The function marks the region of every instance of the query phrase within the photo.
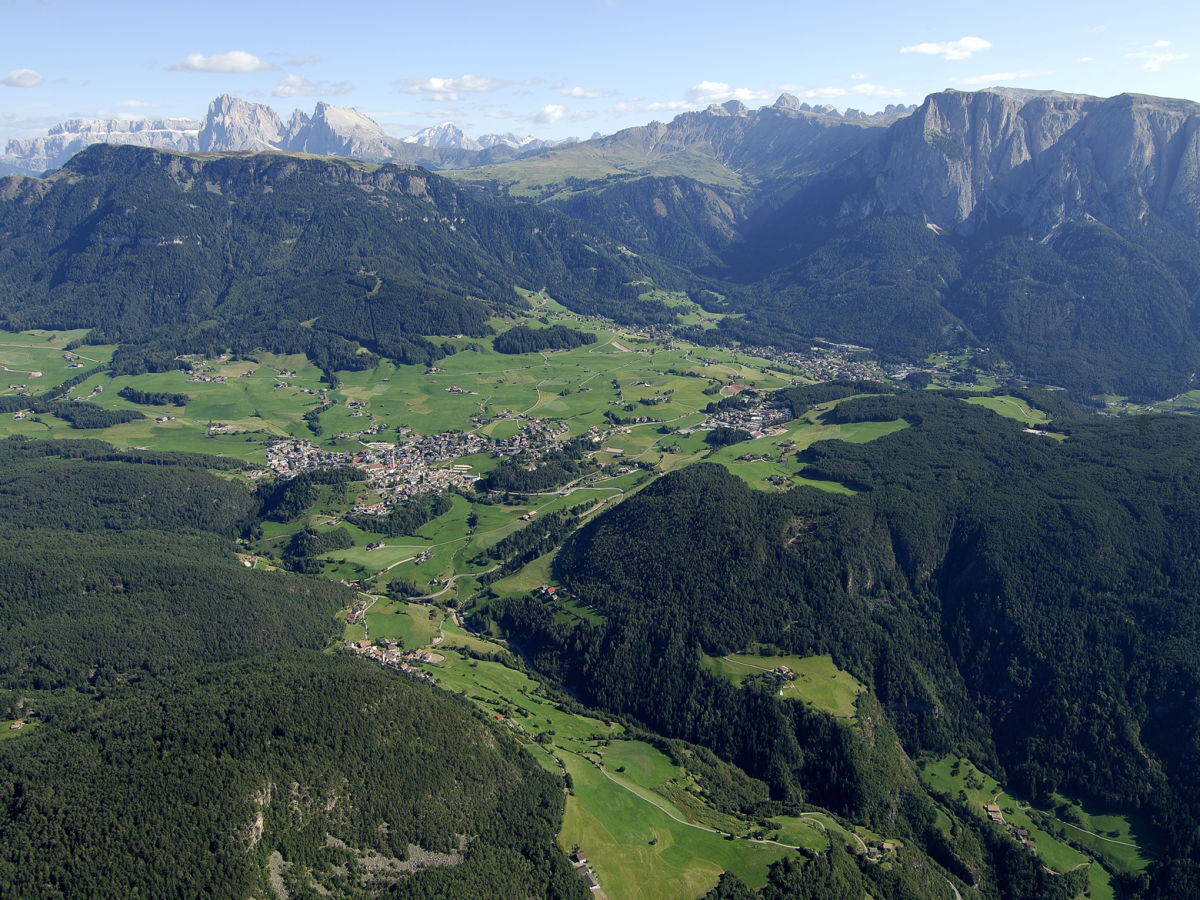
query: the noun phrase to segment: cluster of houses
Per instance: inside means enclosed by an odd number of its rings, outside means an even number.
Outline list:
[[[453,489],[470,490],[479,477],[467,463],[444,465],[471,454],[489,453],[495,456],[546,449],[558,444],[568,433],[566,422],[522,416],[525,424],[518,433],[501,441],[475,432],[452,431],[422,436],[403,428],[397,428],[397,442],[378,441],[365,443],[355,452],[337,452],[325,450],[309,441],[292,439],[271,444],[267,450],[267,469],[278,477],[289,478],[307,470],[353,466],[363,471],[372,490],[377,492],[378,501],[357,506],[351,511],[356,514],[385,515],[394,504],[420,494]]]
[[[594,891],[599,890],[600,886],[599,882],[587,859],[581,851],[577,850],[572,854],[572,863],[577,873],[584,881],[590,890]]]
[[[984,803],[983,808],[990,821],[1005,827],[1010,834],[1027,849],[1031,851],[1036,851],[1036,844],[1026,829],[1010,826],[1006,824],[1001,808],[995,803]]]
[[[865,357],[867,348],[844,344],[835,344],[827,346],[812,346],[808,352],[785,351],[772,346],[754,347],[742,347],[741,351],[746,354],[784,364],[807,372],[816,381],[826,381],[838,379],[861,380],[878,380],[885,374],[877,363]]]
[[[707,415],[702,428],[730,427],[744,430],[750,433],[753,438],[759,438],[790,421],[792,417],[791,410],[783,402],[760,400],[747,406],[724,409]]]
[[[345,649],[367,659],[372,660],[383,666],[406,672],[433,683],[434,677],[417,666],[423,663],[440,663],[445,657],[425,649],[406,651],[400,649],[397,642],[393,640],[383,640],[377,644],[365,639],[358,641],[346,641]]]

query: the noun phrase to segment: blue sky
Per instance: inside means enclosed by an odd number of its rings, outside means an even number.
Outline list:
[[[890,103],[919,103],[926,94],[946,88],[970,90],[997,84],[1109,96],[1128,91],[1200,100],[1200,3],[1037,2],[1014,0],[1005,4],[844,2],[656,2],[652,0],[531,0],[509,4],[463,0],[445,4],[266,2],[217,0],[175,5],[139,0],[0,0],[0,139],[36,136],[65,118],[203,116],[209,102],[221,92],[272,105],[285,119],[295,107],[310,113],[317,100],[360,109],[397,137],[449,119],[471,134],[514,132],[552,138],[606,133],[733,98],[757,108],[786,90],[810,102],[875,111]]]

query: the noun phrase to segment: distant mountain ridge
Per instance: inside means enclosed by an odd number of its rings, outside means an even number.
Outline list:
[[[705,308],[728,314],[714,331],[687,332],[688,339],[800,347],[819,337],[873,348],[885,359],[919,361],[934,351],[991,347],[998,363],[1039,382],[1084,393],[1160,399],[1187,390],[1200,366],[1200,103],[1126,94],[1108,99],[1060,92],[991,88],[931,94],[919,108],[891,107],[873,116],[806,105],[790,94],[754,111],[735,100],[573,145],[539,150],[502,141],[480,150],[451,122],[401,141],[358,112],[321,103],[310,116],[297,111],[286,124],[267,107],[225,96],[216,99],[198,128],[145,129],[140,136],[214,153],[230,147],[418,164],[487,190],[502,210],[516,198],[542,205],[566,235],[562,214],[663,277],[658,283],[686,285]],[[506,260],[478,268],[497,277],[487,295],[494,301],[512,284],[544,284],[530,269],[517,279],[512,239],[490,230],[473,249],[459,245],[464,223],[455,231],[430,233],[419,266],[446,253],[463,263],[451,279],[435,278],[438,288],[480,296],[469,284],[467,258]],[[590,265],[543,243],[534,272],[550,264],[575,309],[611,306],[636,319],[634,279],[617,283],[618,266],[607,269],[608,293],[592,295],[576,275]],[[93,154],[82,167],[118,168],[135,157]],[[92,231],[87,239],[120,240],[129,223],[112,217],[113,234]],[[370,245],[391,238],[356,234],[356,251],[376,255]],[[76,129],[79,135],[140,134],[115,127]],[[38,285],[66,295],[66,275]],[[17,293],[27,317],[43,301]],[[323,166],[314,186],[343,171]],[[45,189],[8,186],[25,198]]]
[[[73,119],[54,125],[44,137],[10,140],[0,161],[0,174],[13,173],[35,174],[58,167],[76,153],[95,143],[120,143],[186,152],[199,150],[199,133],[205,122],[184,118],[165,119],[99,120]]]
[[[527,153],[571,142],[542,140],[529,136],[489,134],[472,139],[450,121],[403,138],[390,137],[378,123],[355,109],[318,102],[311,116],[297,109],[285,123],[271,107],[223,94],[212,101],[204,118],[72,120],[53,126],[45,137],[10,140],[0,161],[0,174],[37,174],[61,167],[72,156],[95,143],[127,144],[184,152],[258,152],[271,150],[421,164],[431,168],[475,164],[507,160],[515,153]]]
[[[654,254],[725,283],[714,310],[740,315],[721,320],[719,332],[691,334],[692,339],[800,345],[820,337],[871,347],[886,357],[918,360],[937,349],[989,346],[1024,375],[1085,394],[1114,393],[1142,398],[1171,396],[1188,388],[1200,358],[1200,103],[1128,94],[1105,98],[1059,92],[993,88],[932,93],[917,110],[896,109],[868,118],[804,106],[790,96],[753,112],[735,101],[565,148],[454,174],[493,190],[553,204],[643,254]]]

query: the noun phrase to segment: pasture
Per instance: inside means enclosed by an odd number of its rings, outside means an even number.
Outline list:
[[[705,459],[719,463],[744,480],[750,487],[765,490],[790,488],[803,484],[834,493],[853,494],[853,489],[839,483],[805,477],[803,464],[796,459],[797,454],[819,440],[842,440],[851,443],[865,443],[907,427],[907,423],[902,420],[886,422],[859,422],[844,424],[826,424],[816,411],[810,412],[761,437],[708,451]]]
[[[520,672],[493,661],[469,658],[453,650],[439,648],[446,660],[423,666],[446,688],[458,691],[509,725],[550,772],[570,774],[572,786],[559,842],[565,851],[578,844],[587,857],[609,897],[698,897],[714,886],[722,870],[731,870],[755,887],[765,883],[768,864],[794,851],[776,844],[727,839],[702,821],[721,821],[740,833],[749,829],[750,823],[705,807],[699,796],[689,793],[686,807],[660,792],[667,785],[691,785],[695,778],[647,743],[620,739],[623,728],[600,719],[565,711],[560,704],[547,696],[539,683]],[[482,646],[497,650],[499,646],[474,638]],[[448,621],[446,646],[453,642]]]
[[[704,657],[704,666],[738,683],[751,676],[766,676],[785,666],[793,677],[780,679],[777,684],[780,697],[799,701],[839,718],[853,719],[856,715],[855,700],[867,688],[847,672],[838,669],[829,655],[805,657],[789,656],[762,656],[755,654],[731,654],[724,657]]]
[[[1023,422],[1031,427],[1046,424],[1049,420],[1048,414],[1043,411],[1032,406],[1022,399],[1007,395],[1000,396],[978,397],[967,398],[965,402],[987,408],[1003,416]]]
[[[1036,852],[1047,866],[1057,872],[1065,872],[1083,865],[1089,865],[1089,897],[1112,898],[1116,892],[1108,874],[1093,858],[1103,860],[1106,866],[1126,874],[1137,875],[1146,868],[1153,853],[1154,839],[1147,824],[1137,816],[1116,811],[1088,811],[1079,803],[1054,794],[1054,808],[1038,808],[1006,792],[1001,784],[965,759],[948,756],[940,759],[918,761],[918,771],[921,779],[932,788],[965,806],[970,814],[985,818],[984,804],[994,803],[1000,807],[1005,823],[991,827],[1026,830],[1036,846]]]

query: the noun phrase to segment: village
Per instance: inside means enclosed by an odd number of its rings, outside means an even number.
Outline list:
[[[515,417],[523,421],[523,428],[512,437],[500,440],[474,432],[450,431],[432,435],[419,435],[403,426],[396,429],[397,442],[377,441],[363,442],[362,438],[377,432],[337,436],[341,438],[356,437],[360,447],[352,451],[333,451],[324,449],[308,440],[296,439],[273,443],[267,449],[267,469],[279,478],[291,478],[305,471],[350,466],[361,469],[373,491],[378,491],[378,502],[357,507],[351,512],[382,515],[395,503],[426,493],[448,490],[469,490],[479,478],[470,465],[453,461],[470,455],[487,453],[495,456],[544,451],[558,445],[569,433],[565,422],[521,415]],[[267,472],[258,471],[251,477],[260,477]]]

